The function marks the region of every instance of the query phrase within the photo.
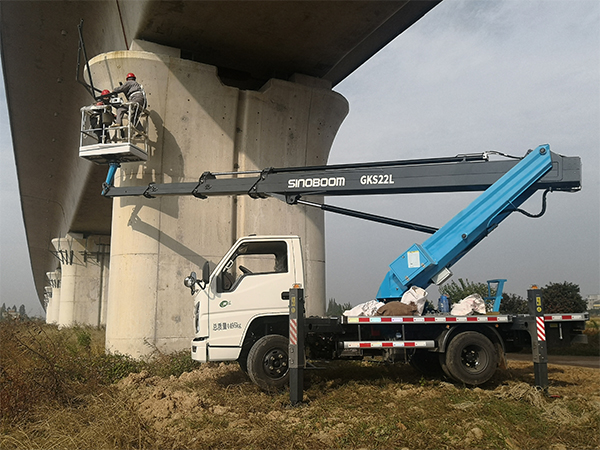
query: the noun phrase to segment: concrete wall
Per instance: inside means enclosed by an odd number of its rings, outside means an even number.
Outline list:
[[[223,171],[246,170],[266,167],[324,164],[337,129],[348,112],[347,100],[316,79],[298,76],[296,82],[272,80],[260,92],[244,91],[221,84],[214,67],[171,56],[143,51],[103,53],[89,61],[97,86],[112,89],[129,72],[134,72],[146,91],[150,113],[149,138],[151,142],[150,159],[145,163],[127,163],[117,173],[115,185],[142,185],[152,182],[195,182],[204,171]],[[255,200],[225,197],[200,200],[190,197],[162,197],[156,199],[124,198],[114,199],[111,241],[111,270],[107,322],[107,349],[137,356],[149,353],[155,347],[164,352],[188,348],[192,335],[192,300],[182,281],[191,270],[199,271],[205,260],[217,262],[237,237],[248,233],[267,234],[294,233],[302,237],[309,279],[307,313],[324,314],[325,304],[323,221],[322,213],[288,206],[276,200]]]

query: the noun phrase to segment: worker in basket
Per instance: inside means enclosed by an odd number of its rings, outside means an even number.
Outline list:
[[[101,96],[97,98],[97,102],[90,118],[90,124],[96,135],[99,143],[105,143],[110,140],[107,129],[113,122],[115,118],[112,112],[112,109],[110,105],[110,91],[106,89],[101,92]]]
[[[113,89],[112,94],[124,93],[127,101],[133,103],[131,117],[129,117],[130,124],[139,132],[143,131],[138,121],[142,110],[146,107],[146,97],[142,86],[136,81],[136,77],[134,73],[128,73],[126,76],[126,82]],[[122,105],[117,107],[116,114],[115,126],[121,127],[123,123],[123,117],[125,114],[129,114],[129,105]],[[123,131],[121,131],[121,137],[123,137]]]

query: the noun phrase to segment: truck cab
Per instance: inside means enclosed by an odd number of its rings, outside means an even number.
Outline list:
[[[212,271],[209,270],[210,264],[206,261],[201,280],[196,280],[194,274],[186,279],[186,284],[195,293],[194,306],[194,319],[195,335],[192,341],[192,358],[200,362],[213,361],[239,360],[243,370],[248,352],[256,340],[262,336],[273,334],[287,336],[289,287],[296,285],[303,285],[304,279],[300,238],[296,236],[250,236],[239,239],[231,248]]]

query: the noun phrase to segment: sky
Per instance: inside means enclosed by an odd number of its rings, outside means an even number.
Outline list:
[[[494,150],[522,157],[528,149],[547,143],[553,152],[582,158],[583,189],[576,193],[550,193],[547,213],[537,220],[514,213],[451,269],[454,281],[460,278],[479,283],[498,278],[506,278],[505,291],[525,297],[529,286],[568,281],[579,285],[583,296],[600,293],[600,189],[599,185],[600,121],[600,2],[583,0],[473,1],[445,0],[335,88],[349,100],[351,111],[338,132],[328,163],[375,161],[445,156]],[[327,297],[354,304],[373,299],[389,265],[414,243],[423,243],[429,235],[328,214],[326,221]],[[478,195],[461,193],[339,198],[330,198],[327,203],[439,227],[464,208]],[[525,203],[523,208],[536,214],[541,208],[541,192]],[[430,299],[437,300],[437,289],[428,289]]]
[[[529,286],[568,281],[579,285],[583,296],[600,294],[600,1],[594,0],[541,0],[477,1],[445,0],[334,88],[349,100],[350,110],[336,137],[329,157],[330,164],[449,156],[493,150],[522,157],[527,150],[548,142],[553,152],[582,158],[583,189],[576,193],[550,193],[546,215],[536,220],[513,214],[452,268],[453,280],[464,279],[475,282],[506,277],[505,291],[525,297]],[[429,235],[335,215],[326,215],[326,248],[327,298],[354,305],[373,299],[391,263],[414,243],[423,243]],[[42,315],[34,289],[26,246],[6,108],[4,85],[0,90],[0,305],[24,304],[29,315]],[[443,225],[472,201],[477,194],[457,193],[330,198],[327,203],[438,227]],[[541,192],[522,206],[535,214],[541,209]],[[428,289],[430,299],[437,299],[437,288]]]
[[[13,151],[9,125],[9,120],[6,102],[6,96],[1,64],[0,65],[0,75],[2,79],[0,86],[0,305],[4,304],[8,307],[24,305],[28,316],[44,317],[44,313],[35,290],[25,234]]]

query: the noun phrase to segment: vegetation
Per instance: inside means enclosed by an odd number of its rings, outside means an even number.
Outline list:
[[[0,414],[3,424],[25,417],[42,405],[52,405],[56,407],[74,407],[86,396],[101,392],[103,388],[110,385],[132,373],[144,371],[157,376],[178,376],[183,372],[197,367],[198,363],[192,361],[188,351],[167,355],[154,349],[151,357],[141,360],[118,354],[107,354],[104,350],[104,329],[78,326],[61,330],[54,326],[35,321],[3,321],[0,327],[0,362]]]
[[[330,298],[327,305],[326,314],[329,317],[338,317],[342,315],[344,311],[352,309],[352,305],[350,303],[338,304],[334,298]]]
[[[515,294],[503,293],[499,311],[501,315],[502,314],[528,314],[529,310],[527,301],[522,297]]]
[[[550,398],[533,388],[534,376],[531,363],[512,361],[481,389],[469,389],[438,379],[423,378],[407,364],[385,364],[376,360],[319,364],[323,370],[305,371],[305,404],[296,408],[289,408],[289,393],[265,394],[252,384],[236,363],[207,363],[199,366],[190,359],[187,351],[170,356],[155,351],[153,357],[140,362],[121,355],[107,355],[103,353],[104,334],[102,329],[80,327],[58,330],[53,326],[32,322],[3,322],[0,326],[0,449],[166,449],[295,449],[360,448],[379,449],[402,448],[507,448],[584,449],[600,447],[598,396],[600,381],[597,369],[549,365]]]
[[[580,289],[578,285],[566,281],[562,283],[550,283],[541,289],[545,313],[556,313],[571,312],[575,313],[587,311],[587,304],[580,294]]]
[[[541,289],[545,312],[550,313],[562,313],[566,312],[575,313],[587,311],[587,304],[580,294],[580,289],[578,285],[566,281],[562,283],[550,283]],[[472,294],[478,294],[483,298],[488,297],[488,288],[487,283],[475,282],[460,278],[458,282],[453,281],[444,285],[439,288],[440,293],[447,295],[451,304],[455,303]],[[500,313],[505,314],[528,314],[528,301],[519,295],[503,292],[500,308]],[[496,291],[492,289],[491,296],[496,296]],[[491,306],[491,302],[487,301],[488,311]]]
[[[458,302],[466,297],[470,295],[477,294],[484,298],[488,296],[488,288],[486,283],[476,282],[471,282],[467,279],[458,278],[458,282],[454,281],[454,280],[439,287],[439,293],[447,296],[451,305]],[[495,295],[494,291],[491,295]]]
[[[15,305],[7,307],[4,302],[0,307],[0,321],[5,320],[12,320],[17,319],[24,320],[28,318],[25,307],[22,303],[18,309]]]

